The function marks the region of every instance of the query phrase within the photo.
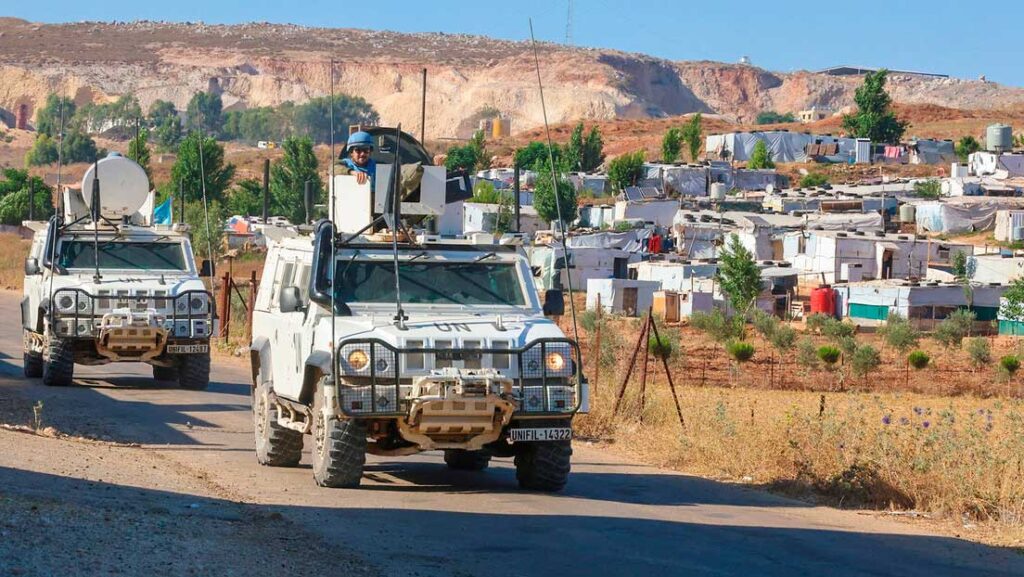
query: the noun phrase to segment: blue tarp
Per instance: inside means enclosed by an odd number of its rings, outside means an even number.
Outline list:
[[[158,225],[170,225],[173,221],[172,198],[169,198],[155,208],[153,215],[153,224]]]

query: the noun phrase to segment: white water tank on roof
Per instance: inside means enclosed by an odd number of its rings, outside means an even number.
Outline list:
[[[98,172],[100,187],[100,214],[110,220],[120,220],[122,216],[134,214],[145,202],[149,192],[149,181],[143,168],[135,162],[116,153],[112,153],[105,158],[91,165],[86,172],[82,181],[82,193],[86,206],[92,211],[93,184]]]
[[[725,200],[727,191],[727,186],[723,183],[714,182],[710,186],[710,198],[713,200]]]
[[[899,211],[900,221],[904,223],[914,223],[916,215],[916,206],[909,204],[905,204],[900,206]]]
[[[988,126],[986,133],[986,150],[993,152],[1002,152],[1012,150],[1013,146],[1012,137],[1012,127],[1007,125],[997,123],[992,125]]]

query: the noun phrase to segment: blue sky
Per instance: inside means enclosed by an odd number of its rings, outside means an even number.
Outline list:
[[[842,63],[933,72],[974,79],[983,74],[990,80],[1024,87],[1024,45],[1018,25],[1024,21],[1024,1],[969,2],[948,0],[906,1],[810,2],[747,0],[724,2],[574,0],[573,40],[578,45],[634,51],[676,60],[703,59],[734,62],[746,54],[759,67],[780,71],[821,68]],[[221,23],[265,21],[321,26],[385,29],[407,32],[444,32],[480,34],[509,39],[525,39],[529,35],[527,18],[532,16],[538,39],[563,42],[566,30],[567,0],[524,0],[501,2],[440,0],[406,1],[347,1],[217,0],[127,1],[38,0],[19,4],[6,0],[6,15],[42,22],[145,19]]]

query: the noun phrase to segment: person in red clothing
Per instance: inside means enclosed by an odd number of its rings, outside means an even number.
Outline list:
[[[660,254],[662,250],[662,238],[660,234],[656,230],[648,240],[648,252],[651,254]]]

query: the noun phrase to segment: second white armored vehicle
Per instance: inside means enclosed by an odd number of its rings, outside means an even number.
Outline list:
[[[144,170],[135,162],[114,154],[98,162],[85,174],[81,190],[63,190],[63,211],[46,222],[25,223],[36,231],[25,266],[24,296],[21,305],[24,346],[24,372],[27,377],[41,377],[45,385],[64,386],[72,383],[75,364],[100,365],[115,362],[141,362],[151,364],[156,380],[175,380],[185,389],[204,389],[208,385],[210,365],[209,340],[214,330],[212,298],[200,279],[187,233],[181,226],[154,226],[153,221],[153,196]],[[102,184],[96,197],[92,193],[97,171]],[[100,207],[94,207],[98,195]]]
[[[397,456],[438,449],[451,469],[485,469],[492,456],[513,457],[520,487],[554,492],[566,484],[570,469],[572,417],[588,403],[578,347],[550,320],[545,318],[527,261],[520,247],[419,235],[401,236],[393,246],[391,236],[356,231],[380,212],[369,185],[357,185],[353,176],[337,176],[334,183],[339,201],[335,222],[321,220],[312,236],[280,231],[268,241],[268,255],[256,302],[252,346],[253,409],[257,459],[264,465],[293,466],[300,462],[304,433],[312,436],[313,477],[321,486],[352,487],[359,485],[367,454]],[[443,211],[446,179],[443,167],[425,166],[417,201],[402,203],[410,211]],[[377,170],[376,190],[388,190],[387,164]],[[406,134],[402,146],[421,153],[419,145]],[[427,164],[425,152],[412,159]]]

